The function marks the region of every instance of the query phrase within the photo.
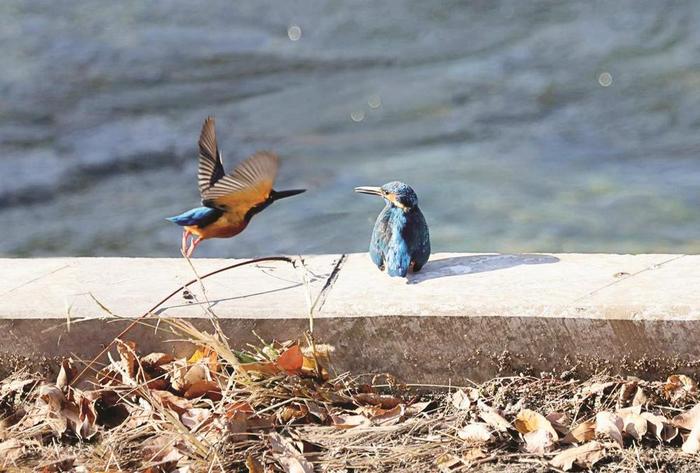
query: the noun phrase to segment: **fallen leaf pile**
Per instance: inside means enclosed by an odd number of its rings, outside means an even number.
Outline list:
[[[440,391],[410,390],[387,375],[371,377],[334,376],[330,361],[332,348],[307,341],[274,342],[236,352],[214,337],[201,333],[196,340],[200,345],[189,358],[177,358],[165,353],[141,354],[134,342],[118,340],[105,365],[96,372],[92,383],[76,379],[80,364],[70,359],[63,360],[54,383],[22,370],[0,382],[0,467],[30,467],[40,471],[123,471],[164,472],[229,471],[304,473],[354,471],[478,471],[477,466],[498,463],[515,472],[518,465],[563,471],[594,469],[598,471],[634,470],[646,461],[640,451],[648,450],[649,471],[656,471],[659,462],[694,462],[700,450],[700,406],[696,382],[681,374],[656,382],[603,376],[584,381],[525,376],[493,379],[482,384]]]

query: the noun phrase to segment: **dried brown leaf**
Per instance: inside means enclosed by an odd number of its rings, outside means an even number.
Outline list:
[[[698,404],[691,409],[683,413],[676,416],[671,420],[671,424],[676,427],[681,428],[687,430],[692,430],[696,425],[700,424],[700,404]]]
[[[194,383],[189,386],[183,395],[187,399],[193,399],[203,397],[205,397],[214,401],[218,401],[222,399],[221,391],[219,386],[215,382],[203,380]]]
[[[596,413],[596,423],[595,432],[609,438],[622,448],[624,444],[623,443],[622,433],[624,430],[624,423],[621,417],[613,413],[606,411]]]
[[[279,434],[274,432],[269,435],[273,456],[286,473],[313,473],[313,466],[292,443],[289,439],[283,437]]]
[[[417,402],[410,405],[406,407],[405,415],[408,417],[412,417],[417,415],[421,413],[427,409],[430,405],[432,401],[426,401],[422,402]]]
[[[583,468],[590,469],[596,463],[602,459],[605,455],[605,451],[602,445],[595,441],[591,441],[580,446],[567,449],[556,455],[550,462],[551,465],[564,471],[568,471],[572,469],[573,465],[575,464]]]
[[[394,425],[398,423],[404,415],[405,411],[405,407],[403,404],[399,404],[392,409],[383,410],[383,412],[371,417],[371,420],[374,424],[386,426],[387,425]]]
[[[662,389],[664,397],[670,401],[674,402],[682,400],[691,395],[697,393],[697,383],[686,375],[670,375],[668,378]]]
[[[68,387],[77,374],[77,369],[74,365],[72,358],[64,358],[61,363],[61,367],[59,373],[57,377],[56,386],[60,389],[65,391]]]
[[[636,392],[638,387],[638,381],[630,381],[623,384],[620,390],[619,399],[622,405],[625,405],[632,399]]]
[[[359,405],[369,405],[381,407],[383,409],[392,409],[402,403],[402,400],[394,396],[388,395],[382,395],[375,393],[360,393],[353,396],[353,400]]]
[[[159,367],[172,362],[176,359],[172,355],[164,353],[159,353],[155,352],[147,355],[141,358],[141,364],[146,368],[154,368]]]
[[[570,422],[567,414],[559,412],[552,412],[545,417],[551,424],[554,429],[561,435],[566,435],[570,430],[569,426]]]
[[[469,410],[473,402],[478,399],[478,390],[472,388],[466,392],[462,389],[460,389],[454,392],[451,397],[451,402],[454,407],[459,410]]]
[[[304,357],[301,348],[297,345],[293,345],[281,354],[276,361],[280,369],[290,374],[300,374],[304,363]]]
[[[466,442],[472,444],[481,444],[486,443],[493,439],[491,429],[487,423],[472,423],[463,427],[457,431],[457,436]]]
[[[700,424],[696,424],[696,426],[691,430],[689,435],[685,440],[681,447],[683,452],[691,454],[695,454],[700,453]]]
[[[641,406],[634,406],[618,410],[616,413],[623,421],[624,427],[623,431],[637,441],[641,441],[647,431],[647,419],[641,416]]]
[[[365,427],[370,426],[372,422],[368,418],[362,415],[331,415],[331,419],[333,423],[334,427],[341,429],[348,429],[360,426]]]
[[[248,470],[248,473],[266,473],[263,464],[256,458],[252,454],[248,454],[246,461],[246,466]]]
[[[558,439],[558,435],[551,423],[547,418],[536,412],[528,409],[522,409],[517,415],[514,424],[515,428],[522,434],[525,434],[541,430],[545,430],[548,431],[553,439]]]
[[[120,357],[122,371],[124,375],[128,377],[124,382],[135,381],[138,368],[138,364],[136,354],[136,344],[131,341],[124,341],[120,339],[115,339],[116,346]]]
[[[523,434],[523,439],[525,442],[525,450],[530,453],[542,455],[553,450],[555,446],[557,439],[553,430],[543,429],[540,429]]]
[[[15,438],[14,438],[0,442],[0,466],[6,466],[13,463],[23,456],[25,448],[22,442]]]
[[[676,438],[679,432],[677,427],[672,426],[670,420],[662,416],[651,414],[653,413],[645,412],[640,415],[648,422],[648,431],[657,438],[660,442],[669,442]]]
[[[190,401],[167,391],[152,390],[150,393],[154,400],[158,402],[163,406],[173,411],[179,415],[181,415],[188,410],[192,408],[192,405]]]
[[[643,388],[641,386],[637,388],[636,392],[632,401],[632,405],[635,406],[641,406],[646,405],[648,401],[648,397]]]
[[[205,408],[191,408],[181,414],[180,418],[183,425],[184,425],[191,431],[196,431],[202,426],[210,421],[212,417],[212,413],[211,409]]]
[[[188,364],[201,364],[206,366],[210,371],[215,373],[219,371],[218,356],[216,352],[210,348],[205,346],[200,346],[191,356],[188,360]]]
[[[510,429],[513,429],[513,427],[497,410],[490,406],[480,401],[478,404],[479,410],[479,417],[483,420],[488,424],[498,431],[505,432]]]

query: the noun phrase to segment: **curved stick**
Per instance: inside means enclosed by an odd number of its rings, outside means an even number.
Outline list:
[[[89,362],[86,366],[70,383],[75,383],[93,366],[95,362],[111,349],[116,339],[120,339],[126,334],[143,319],[150,315],[162,305],[174,296],[191,285],[199,281],[228,270],[251,264],[268,261],[282,261],[294,264],[294,259],[283,256],[273,256],[271,257],[265,257],[257,258],[233,264],[205,274],[198,278],[193,279],[179,287],[168,295],[143,314],[134,320],[121,332],[97,355]]]

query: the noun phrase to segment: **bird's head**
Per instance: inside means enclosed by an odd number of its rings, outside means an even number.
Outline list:
[[[412,188],[406,184],[398,181],[392,181],[380,187],[356,187],[355,192],[381,196],[390,204],[404,210],[410,210],[418,205],[418,199],[416,194]]]

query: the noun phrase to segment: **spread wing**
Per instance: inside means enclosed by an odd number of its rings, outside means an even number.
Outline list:
[[[238,214],[243,219],[250,209],[266,202],[271,193],[278,169],[278,157],[272,152],[262,151],[254,154],[239,164],[232,173],[222,177],[202,193],[204,205],[221,209],[227,212]]]
[[[215,121],[213,117],[207,117],[203,125],[198,143],[199,147],[198,184],[201,196],[204,198],[204,194],[217,182],[225,175],[220,152],[217,145],[215,126]]]

